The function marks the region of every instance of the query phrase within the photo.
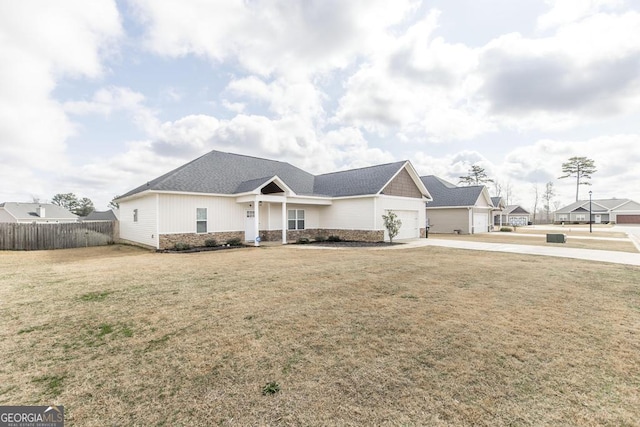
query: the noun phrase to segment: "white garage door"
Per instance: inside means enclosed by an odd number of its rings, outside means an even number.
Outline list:
[[[418,211],[404,210],[392,210],[402,222],[402,226],[400,227],[399,234],[393,239],[403,239],[418,238],[420,237],[418,223]],[[388,240],[388,234],[385,229],[385,240]]]
[[[474,225],[474,234],[483,233],[489,232],[488,231],[488,215],[483,213],[474,213],[474,221],[473,219]]]

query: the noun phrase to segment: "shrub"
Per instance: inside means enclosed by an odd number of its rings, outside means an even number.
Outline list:
[[[319,236],[315,236],[314,239],[317,242],[323,242],[327,240],[327,238],[323,235],[317,235]]]
[[[191,249],[191,247],[189,244],[181,242],[179,242],[175,244],[174,249],[177,251],[183,251]]]
[[[310,239],[306,237],[301,237],[297,239],[297,244],[306,244],[310,243]]]
[[[206,247],[214,247],[218,246],[218,244],[216,240],[214,239],[206,239],[205,242],[204,241]]]
[[[227,240],[227,244],[231,246],[241,246],[242,244],[242,242],[240,238],[234,238]]]
[[[512,228],[508,227],[501,227],[500,230],[502,232],[511,232],[513,231]]]
[[[331,235],[326,239],[330,242],[340,242],[341,240],[341,238],[339,236],[335,235]]]

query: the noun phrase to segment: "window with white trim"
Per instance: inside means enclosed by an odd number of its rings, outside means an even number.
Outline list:
[[[138,209],[134,209],[133,212],[133,222],[138,222]]]
[[[305,210],[300,210],[293,209],[288,211],[288,230],[305,230]]]
[[[206,233],[207,231],[207,208],[197,208],[196,211],[196,229],[197,233]]]
[[[558,216],[558,220],[560,221],[564,221],[568,220],[568,215],[566,214],[559,214]]]
[[[578,221],[585,221],[586,219],[586,215],[584,214],[576,214],[575,216],[575,220]]]

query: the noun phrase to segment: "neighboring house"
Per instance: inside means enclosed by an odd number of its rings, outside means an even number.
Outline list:
[[[636,224],[640,224],[640,204],[629,199],[600,199],[591,201],[591,221],[596,224],[601,223]],[[578,201],[573,203],[558,210],[554,214],[554,223],[589,223],[590,201],[585,201]]]
[[[21,223],[62,223],[77,222],[78,216],[59,206],[47,203],[33,203],[11,202],[5,202],[0,204],[0,222]]]
[[[80,220],[84,222],[112,221],[116,221],[118,219],[116,213],[112,210],[108,210],[106,211],[93,211],[85,217],[81,217]]]
[[[503,226],[501,214],[506,207],[503,197],[498,196],[496,197],[491,197],[491,200],[494,207],[492,211],[492,218],[493,218],[491,223],[495,226]]]
[[[476,186],[457,186],[438,177],[432,175],[420,177],[432,197],[432,201],[427,203],[426,214],[430,233],[450,233],[473,234],[490,232],[491,227],[492,213],[494,206],[486,186],[482,185]]]
[[[212,151],[119,197],[120,225],[120,238],[156,248],[171,248],[178,242],[201,246],[210,238],[222,243],[235,238],[257,244],[261,241],[295,241],[299,238],[336,235],[344,239],[371,241],[388,240],[381,215],[394,211],[403,222],[397,239],[424,237],[426,232],[424,204],[432,199],[411,163],[405,161],[320,175],[313,175],[288,163],[236,154]]]
[[[498,217],[494,218],[494,225],[499,225],[526,226],[531,220],[531,213],[519,205],[510,205],[505,207],[501,214]]]

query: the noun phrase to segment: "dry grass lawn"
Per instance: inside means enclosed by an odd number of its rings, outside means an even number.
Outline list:
[[[389,251],[364,249],[329,250],[289,247],[252,248],[191,254],[156,254],[123,245],[98,248],[36,252],[0,252],[0,404],[64,404],[69,426],[140,425],[202,426],[209,425],[321,425],[466,426],[594,425],[633,426],[640,418],[640,268],[566,259],[466,251],[432,247]],[[262,395],[264,385],[274,380],[281,388],[274,394]]]

